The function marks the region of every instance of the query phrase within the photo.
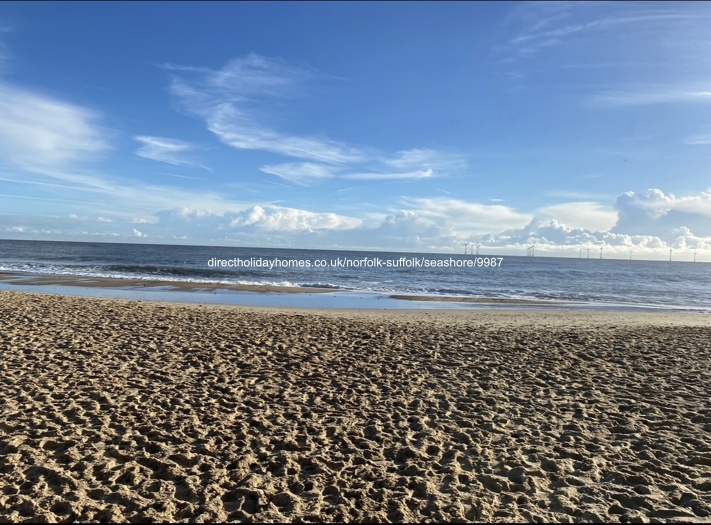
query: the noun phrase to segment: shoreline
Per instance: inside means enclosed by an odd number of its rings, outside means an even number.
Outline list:
[[[372,322],[377,321],[413,324],[425,323],[440,328],[444,326],[498,328],[506,327],[557,328],[600,328],[685,327],[711,327],[711,315],[692,311],[673,312],[658,310],[636,310],[628,311],[525,307],[521,305],[504,308],[447,309],[441,308],[407,308],[391,309],[290,306],[198,302],[190,303],[159,299],[96,297],[55,293],[38,293],[0,289],[0,298],[21,296],[50,301],[56,300],[85,301],[100,305],[120,304],[124,308],[139,307],[195,311],[203,314],[213,312],[217,314],[233,312],[237,314],[276,315],[297,316],[307,318],[325,318]]]
[[[519,308],[556,310],[563,309],[578,309],[588,311],[631,312],[653,312],[701,315],[711,314],[709,309],[704,308],[635,304],[616,304],[510,298],[407,294],[386,292],[366,292],[350,289],[289,286],[210,283],[148,279],[133,279],[34,274],[0,271],[0,290],[34,292],[62,295],[171,302],[182,304],[206,303],[217,305],[234,305],[285,308],[331,309],[418,310],[427,309],[453,311],[457,310],[486,309],[502,310]]]
[[[610,521],[707,522],[711,517],[710,482],[711,436],[711,317],[680,314],[593,312],[539,309],[509,310],[345,310],[178,304],[0,291],[1,398],[0,445],[4,458],[0,521],[159,522],[289,521],[382,522]]]
[[[24,274],[17,272],[0,272],[0,282],[7,282],[14,284],[36,286],[68,286],[98,288],[140,289],[147,288],[170,288],[181,291],[206,291],[225,290],[262,293],[334,293],[334,288],[305,287],[301,286],[258,285],[219,283],[205,283],[185,281],[150,279],[139,279],[54,275],[32,274]]]

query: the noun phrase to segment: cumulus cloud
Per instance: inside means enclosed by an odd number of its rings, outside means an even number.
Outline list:
[[[239,207],[223,212],[187,207],[175,208],[157,213],[158,220],[155,225],[155,231],[188,234],[196,238],[207,238],[214,239],[219,236],[230,235],[237,233],[245,233],[272,232],[285,234],[334,231],[339,232],[356,228],[363,224],[360,219],[332,213],[322,213],[268,204],[256,204]]]
[[[512,249],[535,245],[538,253],[559,252],[567,247],[568,251],[582,250],[585,257],[588,249],[597,250],[601,249],[610,256],[626,256],[631,251],[653,256],[666,255],[668,249],[686,251],[711,249],[711,194],[703,192],[699,194],[681,197],[665,193],[658,189],[650,189],[643,193],[628,192],[619,196],[615,204],[618,219],[612,228],[587,228],[580,224],[576,225],[566,224],[565,218],[579,221],[580,217],[575,215],[573,204],[547,207],[522,228],[513,228],[494,233],[481,234],[477,239],[489,247],[500,249]],[[598,225],[604,226],[611,218],[604,209]],[[588,203],[587,212],[597,213],[601,208],[594,203]]]
[[[487,247],[510,250],[522,250],[532,245],[536,247],[537,253],[544,254],[566,253],[570,255],[577,252],[587,256],[589,249],[596,257],[600,255],[598,250],[602,247],[607,255],[627,255],[630,249],[640,252],[654,253],[667,248],[667,243],[658,237],[650,235],[638,235],[618,234],[607,231],[592,231],[563,224],[554,219],[546,219],[538,217],[522,228],[507,230],[494,234],[486,234],[477,239]]]
[[[488,205],[456,199],[442,197],[428,198],[403,198],[400,203],[402,207],[385,214],[374,214],[373,218],[377,224],[368,228],[364,227],[349,233],[349,239],[359,246],[378,249],[401,250],[444,251],[458,250],[464,241],[474,240],[477,236],[492,231],[499,231],[512,226],[524,225],[532,219],[530,215],[519,213],[508,207],[500,205]]]
[[[666,194],[660,189],[648,189],[645,193],[626,192],[618,197],[615,204],[619,215],[619,220],[611,231],[621,233],[644,234],[656,235],[666,239],[674,229],[687,228],[695,234],[705,238],[711,236],[711,193],[704,192],[694,195],[678,197],[672,194]]]
[[[633,222],[638,228],[612,230],[612,226],[619,226],[625,219],[619,220],[620,206],[612,208],[594,201],[578,201],[540,208],[533,214],[520,212],[508,206],[487,204],[443,197],[431,198],[402,198],[403,209],[372,217],[379,224],[372,228],[357,230],[351,238],[375,247],[389,247],[394,250],[449,251],[462,249],[464,241],[478,243],[487,253],[510,254],[525,254],[529,246],[535,245],[539,255],[587,256],[588,249],[597,258],[601,247],[606,257],[628,257],[631,251],[638,257],[667,258],[669,249],[680,250],[690,257],[693,250],[711,250],[711,235],[682,226],[657,231],[644,227],[652,216],[666,217],[670,208],[687,213],[681,219],[700,216],[707,223],[711,207],[707,207],[708,195],[704,193],[682,198],[664,194],[658,189],[639,195],[630,193],[622,196],[622,200],[631,198],[635,205],[629,204],[626,209],[641,209],[644,213]]]
[[[486,204],[444,197],[428,198],[401,198],[400,208],[372,214],[367,224],[358,217],[264,204],[235,204],[219,209],[210,206],[198,207],[186,202],[181,206],[164,209],[149,216],[134,216],[131,221],[112,216],[113,223],[105,223],[104,216],[66,218],[54,221],[64,234],[74,231],[77,235],[90,229],[97,235],[110,236],[121,230],[124,238],[160,240],[180,237],[187,242],[216,243],[233,243],[269,246],[295,246],[318,248],[331,247],[417,251],[461,251],[465,241],[480,243],[483,253],[524,254],[528,246],[535,245],[537,255],[587,256],[587,249],[596,258],[602,246],[605,257],[628,257],[630,250],[638,257],[667,258],[669,249],[689,257],[693,250],[711,250],[711,235],[679,223],[699,216],[708,224],[708,193],[679,197],[655,189],[641,194],[630,192],[620,196],[618,209],[620,219],[614,229],[594,228],[595,214],[602,210],[604,220],[609,222],[608,210],[591,201],[552,206],[538,210],[538,215],[523,213],[501,204]],[[2,219],[5,227],[28,228],[27,217],[23,221]],[[23,233],[41,235],[40,222]],[[671,222],[663,222],[675,213],[684,213]],[[569,219],[581,221],[578,225],[566,223]],[[585,227],[584,222],[590,220],[593,227]],[[582,209],[583,219],[574,213]],[[639,214],[632,218],[632,210]],[[584,213],[593,213],[592,219]]]
[[[334,213],[319,213],[298,209],[275,206],[264,206],[256,205],[239,214],[229,223],[233,228],[252,227],[272,231],[299,232],[308,232],[320,230],[347,230],[355,228],[363,224],[360,219],[338,215]]]

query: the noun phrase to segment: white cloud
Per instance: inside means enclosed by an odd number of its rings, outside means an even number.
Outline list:
[[[335,163],[357,162],[363,159],[363,155],[355,149],[338,142],[326,139],[319,139],[314,137],[290,135],[278,132],[253,122],[245,113],[228,104],[223,104],[213,110],[207,120],[208,130],[215,134],[223,143],[237,149],[256,150],[266,151],[296,158]]]
[[[539,217],[534,219],[524,227],[504,231],[497,234],[487,234],[480,237],[480,241],[489,247],[510,248],[520,248],[535,245],[538,253],[557,251],[564,247],[570,250],[582,250],[587,257],[587,249],[597,250],[601,247],[609,253],[611,248],[616,253],[628,253],[629,249],[634,248],[638,250],[657,251],[666,247],[666,243],[657,237],[652,236],[619,234],[575,228],[561,223],[555,219],[544,219]],[[595,256],[599,256],[599,252],[594,251]]]
[[[4,69],[6,64],[10,61],[11,55],[10,51],[8,47],[1,38],[0,38],[0,73],[2,73]],[[0,37],[5,33],[9,33],[13,30],[10,26],[0,25]]]
[[[604,91],[590,96],[587,100],[588,104],[595,107],[606,108],[633,106],[639,106],[674,103],[711,103],[711,92],[696,90],[687,86],[659,86],[635,91]]]
[[[183,66],[171,64],[167,64],[163,66],[166,70],[172,71],[195,74],[192,81],[188,82],[179,77],[174,78],[174,82],[186,89],[202,88],[206,91],[206,95],[213,95],[229,101],[240,101],[250,98],[257,98],[289,95],[299,82],[311,74],[309,70],[292,66],[282,60],[261,56],[251,52],[249,55],[228,61],[222,69],[216,70],[204,67]]]
[[[368,225],[360,217],[317,212],[268,204],[243,204],[203,200],[190,202],[185,199],[180,206],[167,207],[144,216],[134,216],[131,221],[113,214],[111,224],[96,219],[96,215],[68,217],[52,219],[60,235],[76,240],[86,235],[157,241],[168,241],[179,237],[185,241],[203,244],[233,244],[264,246],[295,246],[317,248],[336,247],[416,251],[461,251],[464,241],[481,243],[482,253],[524,254],[528,246],[536,244],[536,255],[558,255],[577,256],[579,251],[591,248],[593,257],[599,257],[599,247],[603,246],[605,257],[627,257],[632,249],[636,257],[666,258],[671,247],[679,257],[691,256],[692,250],[711,250],[711,235],[708,231],[711,194],[704,193],[678,198],[655,189],[642,194],[628,193],[620,196],[617,208],[621,219],[612,231],[595,228],[596,213],[606,220],[608,211],[595,202],[571,203],[539,209],[536,217],[502,205],[489,205],[442,197],[432,198],[401,198],[401,208],[363,215]],[[46,227],[46,217],[23,216],[14,218],[3,216],[2,221],[9,235],[41,238]],[[583,221],[578,224],[566,224],[571,220]],[[630,215],[631,210],[639,212],[636,218]]]
[[[108,149],[108,145],[95,123],[99,119],[97,114],[84,108],[24,89],[0,82],[0,153],[4,159],[24,169],[33,170],[51,167],[59,167],[97,157]]]
[[[711,133],[707,133],[703,134],[699,134],[691,136],[685,139],[685,144],[692,145],[711,145]]]
[[[587,226],[595,226],[595,213],[604,212],[598,220],[609,222],[608,210],[595,203],[586,203],[581,216],[576,215],[575,203],[549,207],[539,210],[539,215],[522,228],[512,228],[500,232],[481,235],[478,239],[488,247],[504,250],[513,250],[535,245],[538,253],[545,254],[559,253],[567,247],[567,255],[573,255],[576,250],[582,250],[583,257],[587,257],[587,248],[591,249],[591,256],[598,257],[601,246],[605,256],[626,257],[631,250],[639,256],[662,258],[668,257],[668,249],[686,251],[711,249],[711,194],[703,192],[697,195],[677,197],[657,189],[651,189],[641,194],[628,192],[619,196],[615,205],[618,211],[618,220],[614,227],[598,229],[567,224],[565,219],[576,221],[582,217],[592,222]]]
[[[441,151],[428,148],[415,148],[413,149],[400,151],[391,157],[387,157],[382,159],[383,164],[389,167],[404,170],[432,169],[432,170],[445,172],[460,171],[467,167],[467,163],[466,159],[463,155],[455,153]]]
[[[449,172],[466,167],[466,162],[461,155],[451,154],[430,149],[416,149],[400,152],[390,158],[385,158],[380,161],[387,169],[400,171],[387,171],[376,168],[367,168],[371,171],[349,171],[344,167],[309,162],[299,163],[289,163],[264,166],[261,171],[274,175],[293,183],[305,185],[331,178],[370,181],[411,180],[432,178],[436,176],[435,169]]]
[[[694,195],[679,197],[672,194],[666,194],[660,189],[649,189],[644,193],[626,192],[618,197],[615,205],[619,212],[619,219],[612,231],[624,233],[634,233],[655,235],[668,239],[674,230],[681,228],[687,228],[695,234],[701,237],[711,236],[711,193],[704,192]]]
[[[336,170],[332,167],[327,165],[306,162],[302,163],[288,163],[276,165],[267,165],[260,168],[262,172],[277,176],[284,180],[301,185],[307,185],[318,181],[324,179],[332,178]]]
[[[587,191],[582,192],[580,191],[554,190],[546,193],[546,196],[579,201],[602,200],[608,200],[615,197],[615,195],[611,195],[591,192]]]
[[[306,185],[337,176],[342,172],[344,178],[364,180],[390,180],[427,178],[434,175],[446,174],[466,168],[466,159],[460,154],[425,148],[416,148],[400,151],[392,155],[380,153],[372,149],[348,144],[318,135],[295,134],[278,130],[267,122],[274,109],[264,103],[264,99],[285,99],[299,94],[304,80],[315,75],[313,71],[288,65],[284,62],[252,54],[226,63],[221,69],[186,67],[171,65],[165,67],[172,75],[170,90],[185,112],[205,121],[207,127],[222,143],[239,150],[259,150],[306,161],[301,163],[272,164],[262,167],[263,171],[293,183]]]
[[[130,221],[131,222],[135,224],[149,224],[157,222],[157,219],[137,218],[135,218]]]
[[[635,228],[618,228],[624,221],[615,222],[616,211],[595,202],[586,201],[550,206],[537,210],[537,216],[521,213],[505,206],[496,206],[445,198],[419,199],[402,199],[408,208],[375,218],[381,225],[369,230],[361,230],[362,236],[353,235],[353,239],[380,247],[389,246],[394,250],[460,250],[464,241],[478,242],[487,253],[514,254],[525,254],[528,246],[537,245],[537,254],[546,255],[587,256],[587,249],[591,248],[591,256],[598,257],[601,246],[605,257],[628,257],[631,249],[636,257],[667,258],[669,249],[679,250],[689,257],[692,250],[711,250],[711,232],[678,225],[684,223],[695,224],[693,217],[700,218],[706,225],[711,225],[707,214],[711,214],[710,194],[703,194],[682,198],[666,195],[658,190],[652,190],[635,201],[635,205],[646,213]],[[662,210],[671,208],[678,213],[673,224],[659,224],[653,221],[648,228],[649,217]]]
[[[333,163],[356,162],[364,157],[357,149],[329,139],[296,135],[280,132],[258,122],[250,112],[257,100],[266,97],[279,97],[292,96],[298,91],[300,82],[309,74],[306,70],[290,66],[283,62],[253,54],[232,60],[219,70],[204,68],[182,68],[178,66],[165,66],[174,73],[170,89],[181,105],[189,114],[204,119],[209,130],[224,143],[236,149],[262,150],[302,159]]]
[[[555,219],[562,223],[575,228],[581,228],[589,230],[604,231],[611,229],[616,223],[618,219],[617,211],[609,207],[600,204],[596,202],[586,201],[566,203],[544,207],[537,210],[537,215],[544,218]]]
[[[704,20],[711,18],[707,9],[702,4],[696,8],[671,6],[671,4],[644,3],[640,4],[600,2],[526,2],[515,6],[509,16],[509,21],[522,25],[522,33],[509,40],[509,46],[518,56],[525,57],[539,52],[547,47],[572,43],[574,39],[580,42],[586,33],[602,32],[608,29],[616,29],[620,26],[627,26],[624,34],[633,36],[644,31],[654,31],[659,37],[686,36],[689,32],[689,23],[698,23],[700,28],[704,27]]]
[[[509,207],[501,205],[490,205],[443,197],[433,198],[405,198],[401,200],[420,217],[440,221],[448,226],[451,230],[468,234],[477,234],[522,226],[531,220],[532,215],[517,212]]]
[[[382,181],[387,180],[411,180],[432,178],[434,174],[433,169],[429,168],[427,169],[408,172],[388,173],[373,172],[369,173],[365,172],[361,173],[352,173],[344,175],[343,178],[355,180],[378,180]]]
[[[256,205],[238,215],[230,222],[230,226],[236,228],[251,226],[270,231],[303,232],[308,232],[322,230],[347,230],[359,227],[363,223],[360,219],[338,215],[333,213],[317,213],[298,209],[274,206],[264,206]]]
[[[136,152],[137,156],[148,159],[166,163],[177,166],[193,166],[205,168],[202,164],[187,157],[186,154],[194,150],[195,146],[190,143],[181,140],[162,137],[148,136],[137,136],[133,138],[142,144]]]

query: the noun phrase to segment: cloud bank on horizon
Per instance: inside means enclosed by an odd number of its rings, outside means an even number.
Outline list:
[[[474,242],[489,253],[522,254],[533,244],[537,254],[578,256],[590,248],[612,257],[666,258],[670,249],[711,259],[711,138],[711,73],[703,59],[711,50],[707,30],[711,5],[684,2],[614,3],[310,4],[283,4],[0,4],[0,238],[457,252]]]

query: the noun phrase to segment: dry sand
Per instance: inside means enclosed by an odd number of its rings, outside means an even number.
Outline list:
[[[711,518],[711,330],[708,316],[550,311],[328,312],[180,305],[0,292],[0,521],[466,521],[555,521],[710,522]]]

